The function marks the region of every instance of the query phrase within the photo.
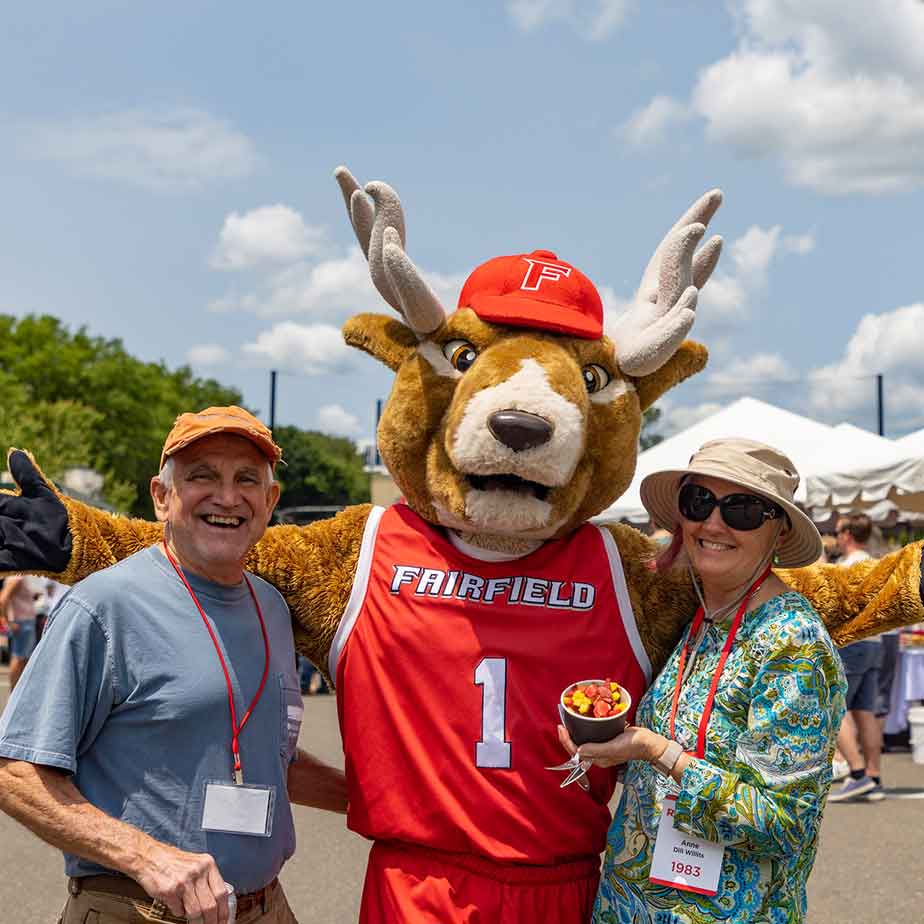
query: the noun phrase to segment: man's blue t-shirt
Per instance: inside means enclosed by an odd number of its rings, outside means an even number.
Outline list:
[[[276,588],[251,575],[270,641],[270,667],[264,691],[239,739],[245,783],[276,787],[271,838],[209,832],[200,829],[206,780],[232,781],[231,725],[226,682],[215,647],[189,594],[160,548],[152,546],[75,585],[52,614],[42,639],[0,720],[0,756],[68,770],[83,796],[102,811],[182,850],[212,854],[224,879],[244,894],[269,884],[295,849],[294,827],[286,789],[287,768],[295,753],[301,707],[289,610]],[[256,610],[245,583],[230,588],[184,573],[216,633],[231,677],[238,722],[259,688],[265,661],[263,641]],[[111,872],[73,855],[65,854],[66,873],[73,877]]]

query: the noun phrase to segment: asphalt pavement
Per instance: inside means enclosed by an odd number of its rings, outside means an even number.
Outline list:
[[[924,920],[924,766],[913,764],[907,754],[885,755],[884,782],[890,797],[876,804],[833,804],[827,807],[821,831],[818,859],[809,886],[808,924],[874,924]],[[343,817],[295,806],[298,848],[281,875],[291,905],[302,924],[349,924],[356,922],[368,843],[346,830]],[[60,854],[7,817],[0,815],[0,922],[55,922],[64,902],[63,864]],[[305,697],[305,712],[300,744],[322,759],[342,766],[342,755],[333,696]],[[6,700],[6,670],[0,671],[0,703]]]

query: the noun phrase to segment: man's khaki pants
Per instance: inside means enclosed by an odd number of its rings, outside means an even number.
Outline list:
[[[187,918],[178,918],[170,913],[152,909],[152,903],[125,896],[82,890],[76,896],[71,894],[57,924],[151,924],[158,921],[164,924],[185,924]],[[272,888],[267,890],[266,901],[246,910],[236,918],[236,924],[299,924],[288,904],[281,885],[277,882]]]

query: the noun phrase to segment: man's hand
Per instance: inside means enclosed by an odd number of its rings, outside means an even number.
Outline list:
[[[228,905],[228,893],[223,879],[213,858],[208,854],[188,853],[171,846],[158,843],[155,849],[147,853],[138,869],[131,871],[130,875],[150,896],[163,902],[173,915],[193,919],[201,917],[203,924],[227,924],[229,914]]]
[[[140,885],[151,897],[160,901],[177,917],[202,917],[204,924],[228,924],[228,890],[211,855],[189,853],[155,840],[151,836],[120,820],[111,817],[86,800],[64,770],[0,758],[0,809],[19,821],[48,843],[68,853],[75,854],[103,867],[124,873]]]
[[[66,569],[71,555],[72,543],[66,507],[27,454],[21,450],[12,450],[9,456],[8,467],[21,492],[18,496],[0,491],[0,571],[44,571],[59,573]]]

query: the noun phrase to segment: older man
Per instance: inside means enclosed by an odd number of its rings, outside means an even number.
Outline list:
[[[124,922],[202,918],[206,924],[224,924],[229,916],[228,883],[237,893],[238,915],[250,922],[289,924],[295,920],[276,877],[296,846],[290,801],[345,812],[344,776],[296,749],[302,708],[289,612],[278,591],[242,568],[248,550],[263,534],[280,493],[272,471],[281,454],[268,429],[243,409],[228,406],[180,416],[165,443],[159,475],[150,482],[157,517],[165,524],[165,540],[76,585],[56,609],[45,631],[49,638],[32,659],[0,722],[0,807],[64,853],[70,893],[63,917],[64,924],[97,919]]]

